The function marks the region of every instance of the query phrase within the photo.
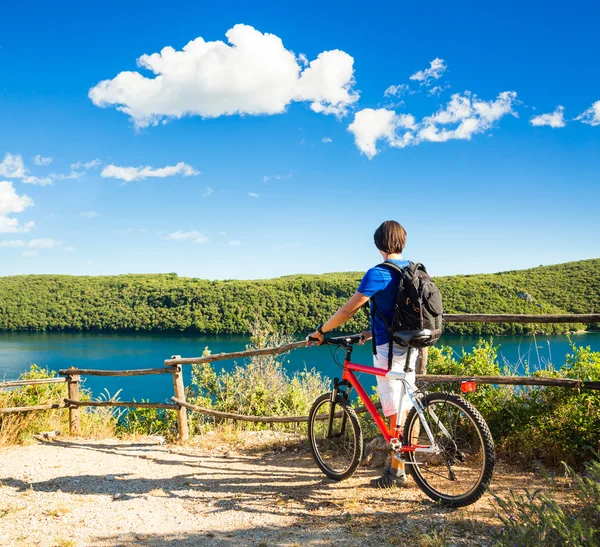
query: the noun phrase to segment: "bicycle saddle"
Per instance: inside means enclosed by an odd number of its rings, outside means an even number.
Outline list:
[[[395,341],[401,345],[407,346],[414,342],[418,342],[422,343],[428,341],[432,335],[432,331],[429,329],[424,329],[420,330],[397,331],[393,333],[394,342]]]

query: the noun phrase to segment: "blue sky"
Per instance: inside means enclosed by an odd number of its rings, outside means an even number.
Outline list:
[[[398,3],[374,6],[346,3],[222,3],[106,2],[99,4],[22,2],[4,6],[0,23],[0,275],[35,273],[94,274],[170,272],[202,278],[265,278],[294,273],[364,270],[379,260],[371,236],[381,220],[399,220],[409,232],[405,257],[425,263],[434,275],[502,271],[600,256],[600,88],[598,24],[600,8],[593,2],[464,3]],[[169,45],[174,50],[148,59],[144,69],[135,63],[143,55],[157,54]],[[182,48],[199,37],[212,44]]]

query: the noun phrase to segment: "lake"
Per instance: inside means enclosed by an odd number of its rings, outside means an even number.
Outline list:
[[[162,367],[165,359],[177,354],[183,357],[196,357],[201,355],[205,347],[209,347],[212,353],[228,352],[244,350],[249,337],[219,335],[139,334],[56,333],[0,333],[0,379],[9,380],[15,379],[32,364],[55,370],[72,367],[93,369],[128,369]],[[517,336],[495,337],[494,343],[500,346],[499,358],[518,365],[521,372],[527,362],[533,369],[551,362],[557,367],[561,365],[570,348],[567,336],[555,335],[534,338],[530,336]],[[121,388],[120,400],[145,399],[160,403],[173,395],[170,377],[159,375],[136,377],[86,377],[85,387],[90,388],[94,396],[98,396],[106,388],[111,395]],[[297,349],[284,357],[287,369],[293,371],[314,368],[331,378],[340,374],[327,347]],[[479,336],[457,336],[443,335],[440,344],[451,346],[458,353],[464,347],[467,351],[477,344]],[[571,336],[576,344],[589,346],[596,351],[600,351],[600,333],[587,333]],[[360,363],[371,364],[371,346],[356,347],[353,360]],[[217,370],[233,367],[232,361],[214,363]],[[190,366],[184,366],[186,386],[190,381]]]

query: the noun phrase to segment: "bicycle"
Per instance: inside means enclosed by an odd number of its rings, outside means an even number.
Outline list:
[[[491,480],[495,463],[495,450],[493,440],[486,422],[474,406],[459,395],[443,392],[425,393],[405,378],[410,371],[410,354],[413,348],[422,347],[432,333],[427,330],[394,332],[394,341],[407,348],[404,372],[400,372],[352,363],[351,358],[354,345],[362,341],[361,335],[323,339],[323,344],[333,345],[345,349],[342,381],[335,377],[332,391],[317,398],[310,411],[308,425],[309,444],[316,462],[325,475],[334,480],[344,480],[352,475],[363,458],[363,435],[356,412],[349,402],[351,388],[355,390],[393,452],[393,456],[403,462],[419,488],[433,500],[449,507],[462,507],[472,504],[482,496]],[[362,373],[383,376],[402,382],[401,407],[404,393],[408,395],[412,406],[405,421],[403,433],[389,429],[354,373]],[[473,391],[474,382],[466,382],[461,385],[461,391]],[[402,415],[399,407],[398,416]]]

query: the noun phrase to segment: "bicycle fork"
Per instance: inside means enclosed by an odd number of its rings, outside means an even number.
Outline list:
[[[342,412],[342,424],[339,432],[335,433],[333,431],[333,423],[335,416],[335,410],[338,393],[340,393],[344,399],[349,400],[349,393],[352,387],[348,381],[344,380],[340,381],[338,378],[334,378],[334,387],[331,393],[331,406],[328,420],[327,439],[340,437],[344,434],[347,421],[347,417],[346,412]],[[342,386],[347,387],[347,391],[338,389]]]

